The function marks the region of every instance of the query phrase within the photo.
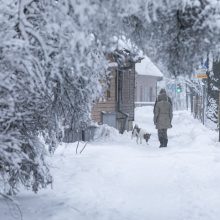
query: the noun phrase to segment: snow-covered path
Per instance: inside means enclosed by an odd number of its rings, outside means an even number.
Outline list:
[[[159,149],[156,131],[152,123],[152,107],[143,107],[136,110],[136,123],[153,134],[148,144],[136,145],[135,139],[131,140],[130,133],[122,135],[113,132],[109,138],[96,141],[88,145],[81,155],[75,155],[75,144],[64,145],[59,148],[51,165],[52,172],[54,176],[54,184],[53,189],[44,190],[35,195],[30,192],[21,192],[18,197],[24,220],[144,220],[220,220],[220,146],[217,142],[217,133],[209,130],[193,119],[189,113],[185,111],[175,113],[174,117],[173,128],[168,132],[169,138],[168,148]],[[7,204],[0,200],[0,220],[7,220],[15,219],[16,210],[10,210]]]

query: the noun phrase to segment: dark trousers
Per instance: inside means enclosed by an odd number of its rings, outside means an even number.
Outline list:
[[[168,138],[167,133],[167,129],[158,129],[158,138],[160,142],[162,147],[166,147],[167,146]]]
[[[161,138],[167,139],[167,129],[158,129],[158,136],[159,140]]]

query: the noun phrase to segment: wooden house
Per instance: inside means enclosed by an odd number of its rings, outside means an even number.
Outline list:
[[[136,65],[136,73],[137,71],[136,78],[136,89],[135,106],[153,105],[156,99],[157,95],[157,83],[163,79],[163,75],[159,69],[154,65],[148,57],[144,57],[144,58],[141,62]]]
[[[110,62],[110,66],[111,76],[109,85],[107,89],[103,98],[97,101],[93,107],[91,115],[93,120],[99,124],[107,124],[118,129],[122,133],[126,130],[131,130],[133,125],[134,118],[135,100],[135,63],[140,62],[140,58],[133,54],[129,51],[124,49],[125,50],[117,50],[113,53],[108,56]]]

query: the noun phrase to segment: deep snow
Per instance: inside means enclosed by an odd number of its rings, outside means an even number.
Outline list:
[[[149,145],[145,143],[137,145],[130,132],[121,135],[112,129],[109,137],[98,139],[86,147],[82,154],[75,155],[76,144],[64,144],[57,150],[51,163],[51,168],[54,178],[53,189],[44,190],[35,195],[30,192],[22,191],[17,198],[25,220],[145,220],[220,220],[220,146],[217,140],[217,133],[209,130],[191,117],[190,113],[186,111],[174,112],[173,128],[168,131],[169,139],[168,148],[160,149],[152,119],[152,107],[142,107],[136,109],[136,123],[141,127],[152,133]],[[17,212],[14,206],[0,199],[0,220],[8,220],[15,219]]]

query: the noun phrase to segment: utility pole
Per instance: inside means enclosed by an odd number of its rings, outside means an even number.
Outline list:
[[[218,122],[219,136],[219,143],[220,141],[220,89],[219,91],[219,101],[218,114]]]
[[[206,104],[205,100],[206,94],[205,95],[206,91],[206,86],[204,85],[202,86],[203,90],[202,105],[202,110],[203,110],[202,114],[202,118],[203,126],[205,123],[205,104]]]
[[[176,110],[178,110],[177,103],[177,81],[175,76],[175,106]]]
[[[186,97],[186,107],[188,111],[188,88],[187,83],[185,83]]]

